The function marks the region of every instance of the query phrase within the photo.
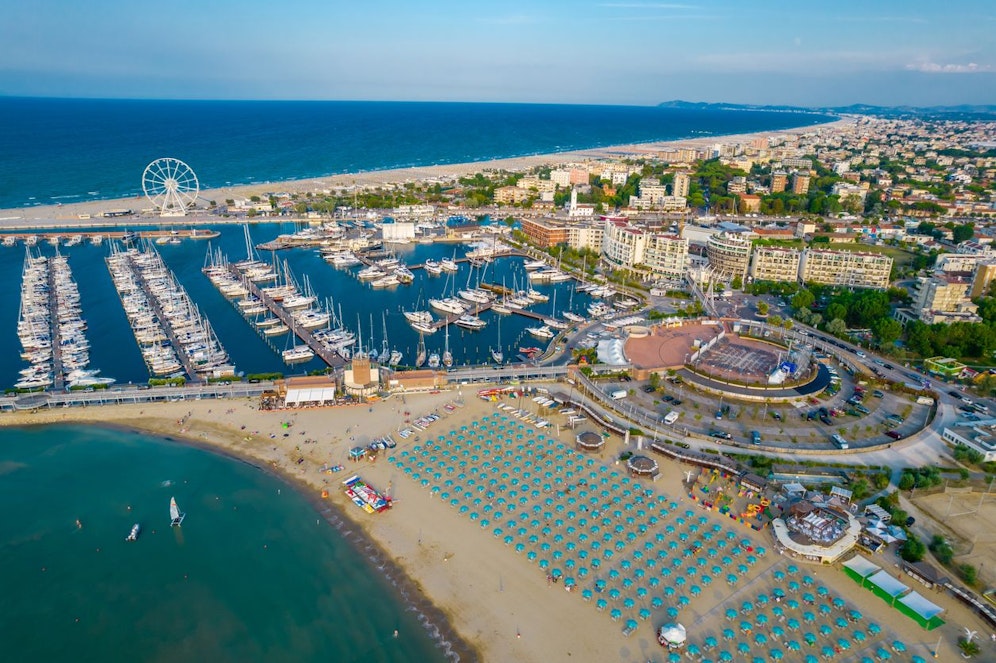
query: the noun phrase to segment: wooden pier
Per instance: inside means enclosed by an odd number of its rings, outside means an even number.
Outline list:
[[[330,349],[316,339],[312,333],[298,324],[287,310],[249,279],[242,274],[235,265],[229,265],[229,269],[239,280],[243,281],[249,290],[251,295],[257,299],[294,334],[304,342],[315,354],[319,358],[330,367],[337,368],[345,365],[347,361],[341,354]]]

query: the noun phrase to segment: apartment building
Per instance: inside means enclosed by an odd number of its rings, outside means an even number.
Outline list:
[[[645,231],[630,225],[627,221],[615,219],[609,219],[605,221],[602,251],[604,258],[611,264],[620,268],[631,268],[635,265],[644,263],[644,256],[648,235]]]
[[[710,236],[706,244],[706,252],[710,267],[715,271],[727,277],[731,278],[739,276],[742,280],[747,274],[752,246],[750,237],[747,233],[723,231]]]
[[[987,293],[993,281],[996,280],[996,262],[985,262],[977,265],[973,278],[973,282],[969,295],[972,299],[983,296]]]
[[[978,322],[982,320],[977,314],[978,307],[968,298],[972,283],[969,278],[952,274],[940,274],[935,276],[918,278],[911,308],[901,309],[896,313],[896,318],[905,323],[913,319],[919,320],[927,324],[957,322]]]
[[[551,219],[539,219],[523,218],[520,222],[521,230],[530,243],[541,248],[549,248],[569,241],[569,226],[561,222]]]
[[[884,254],[850,251],[836,251],[825,249],[814,249],[810,248],[803,251],[800,263],[800,278],[803,282],[810,283],[884,289],[888,287],[890,274],[893,262],[892,258]]]
[[[646,243],[644,254],[644,262],[652,271],[655,277],[666,280],[678,280],[682,279],[686,271],[688,263],[688,241],[675,235],[665,234],[655,234],[650,236]]]
[[[494,194],[494,201],[498,204],[518,204],[530,198],[535,196],[535,193],[529,190],[515,186],[496,187]]]
[[[794,282],[798,279],[801,259],[801,250],[785,247],[778,247],[758,245],[753,248],[751,260],[750,275],[752,279],[759,281]]]
[[[672,187],[672,195],[674,196],[688,198],[690,187],[690,177],[688,173],[683,171],[679,171],[674,174],[674,177]]]
[[[795,173],[792,180],[792,193],[798,195],[804,195],[808,193],[810,182],[810,176],[807,174],[799,173]]]
[[[776,193],[785,192],[787,185],[787,174],[782,171],[775,171],[771,177],[771,193]]]

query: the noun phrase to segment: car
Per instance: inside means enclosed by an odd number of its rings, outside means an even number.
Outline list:
[[[632,379],[632,377],[628,375],[624,375],[620,376],[619,381],[624,382],[630,382]]]
[[[728,440],[732,438],[731,434],[724,431],[715,430],[710,432],[710,436],[715,438]]]
[[[813,411],[809,411],[805,416],[806,420],[808,421],[812,421],[818,418],[820,415],[815,410]]]
[[[664,402],[668,403],[672,403],[675,399],[672,395],[665,395],[662,399]]]
[[[715,418],[718,420],[722,420],[723,418],[723,414],[722,410],[718,410],[715,414]]]
[[[821,415],[820,417],[820,421],[825,424],[828,425],[832,425],[832,421],[829,416],[825,415]]]
[[[954,397],[952,398],[960,399],[962,395],[958,392],[954,390],[951,390],[947,392],[949,396]]]
[[[776,411],[774,411],[770,413],[774,419],[778,421],[782,421],[782,416],[780,412]]]
[[[671,404],[676,406],[681,404],[682,402],[680,399],[676,398],[674,398]]]
[[[862,405],[858,404],[860,405],[855,405],[855,409],[859,412],[863,414],[869,414],[870,410]]]
[[[653,386],[649,385],[645,385],[641,389],[646,393],[652,393],[656,391],[656,390]]]
[[[829,414],[829,410],[825,406],[819,408],[818,411],[821,416],[826,416]]]
[[[962,402],[968,405],[973,405],[973,400],[962,395],[961,400]]]
[[[855,352],[855,355],[860,358],[864,358],[866,357],[866,353],[860,350]]]
[[[894,370],[894,368],[892,365],[888,364],[883,364],[883,368],[884,368],[887,370]]]
[[[877,389],[872,392],[873,397],[879,398],[883,398],[885,393]]]
[[[897,440],[901,439],[902,435],[898,432],[894,430],[888,430],[885,434],[892,439]]]
[[[970,405],[964,404],[958,406],[958,409],[965,412],[974,412],[974,408]]]
[[[908,516],[905,522],[905,526],[907,527],[911,527],[915,524],[916,520],[913,516]]]

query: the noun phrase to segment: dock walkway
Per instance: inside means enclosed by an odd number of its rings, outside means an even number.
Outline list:
[[[153,293],[143,272],[136,263],[134,257],[131,253],[126,253],[128,264],[134,275],[138,284],[144,293],[156,316],[160,325],[175,351],[189,379],[194,382],[204,380],[197,372],[192,360],[186,350],[185,346],[180,343],[171,323],[165,313],[157,296]]]
[[[235,265],[228,265],[232,274],[245,283],[252,296],[256,298],[294,334],[312,350],[314,354],[330,367],[337,368],[345,365],[347,361],[341,354],[330,349],[316,339],[312,333],[308,330],[301,328],[287,310],[249,279],[242,274]]]
[[[55,280],[55,271],[50,263],[47,266],[47,278],[48,284],[50,327],[53,367],[54,388],[61,391],[64,386],[64,377],[61,342],[61,331],[59,323],[59,312],[58,295]]]

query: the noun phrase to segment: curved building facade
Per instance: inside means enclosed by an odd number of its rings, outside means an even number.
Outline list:
[[[746,233],[737,233],[724,231],[710,236],[707,242],[706,251],[710,267],[716,272],[730,278],[739,276],[742,280],[746,277],[751,255],[752,242],[750,236]]]

